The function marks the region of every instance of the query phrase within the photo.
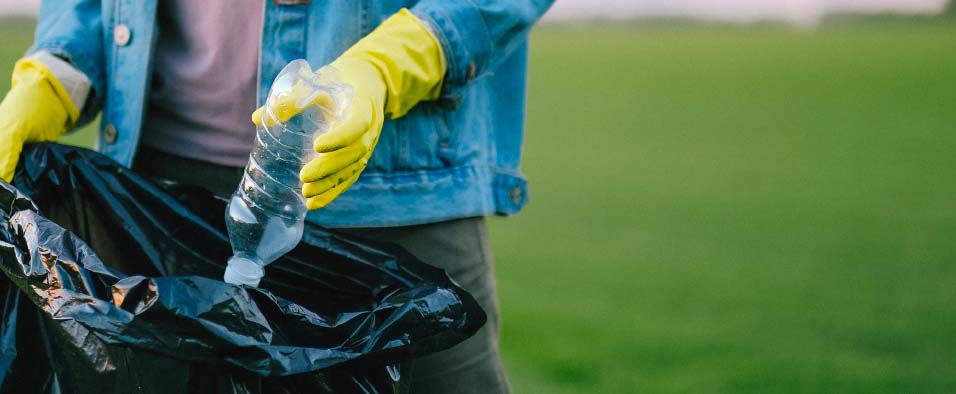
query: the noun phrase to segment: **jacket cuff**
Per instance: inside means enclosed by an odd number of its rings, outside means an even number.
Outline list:
[[[490,34],[478,9],[469,2],[447,2],[431,1],[429,2],[420,2],[411,9],[412,13],[429,29],[438,40],[447,64],[447,70],[441,93],[441,98],[456,98],[461,95],[461,90],[474,80],[486,74],[492,51],[492,43]]]
[[[91,81],[85,74],[74,67],[69,63],[47,51],[39,51],[32,54],[30,57],[44,64],[63,87],[76,108],[81,111],[84,107],[91,87]]]

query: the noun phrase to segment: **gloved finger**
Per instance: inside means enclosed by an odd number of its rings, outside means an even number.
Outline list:
[[[313,94],[313,96],[308,99],[308,104],[304,105],[303,104],[303,108],[310,106],[322,107],[330,111],[334,111],[335,109],[336,103],[334,99],[328,91],[324,90],[316,90]]]
[[[257,126],[264,126],[268,128],[272,128],[278,123],[276,117],[268,112],[269,110],[266,106],[262,106],[255,110],[252,115],[252,122]]]
[[[257,126],[264,126],[270,128],[274,127],[277,123],[285,122],[297,113],[292,104],[293,100],[289,94],[282,94],[274,97],[270,97],[266,104],[254,111],[252,115],[252,121]]]
[[[326,192],[331,189],[344,183],[354,176],[355,178],[364,169],[367,161],[364,158],[356,162],[331,175],[313,182],[303,184],[302,193],[305,198],[310,198]]]
[[[291,88],[287,91],[280,91],[269,97],[266,104],[266,123],[271,119],[279,123],[284,123],[302,111],[308,104],[312,95],[319,94],[313,88],[307,85],[300,80],[295,82]]]
[[[324,107],[330,111],[334,110],[335,101],[328,91],[314,88],[298,80],[288,91],[274,93],[267,101],[265,105],[252,113],[252,122],[258,126],[272,127],[278,123],[284,123],[310,106]]]
[[[349,112],[344,121],[336,125],[327,133],[318,136],[314,141],[314,146],[315,151],[321,153],[334,151],[350,145],[367,132],[372,125],[377,123],[377,117],[372,100],[356,100],[350,107]]]
[[[350,178],[345,182],[335,186],[323,193],[307,199],[306,205],[308,210],[314,210],[322,208],[329,204],[351,186],[358,178],[358,173],[356,175]]]
[[[367,147],[361,143],[356,143],[332,152],[325,153],[317,158],[310,161],[304,165],[300,172],[300,180],[304,183],[310,183],[329,176],[362,159],[369,151]]]
[[[9,183],[12,181],[22,148],[22,144],[11,141],[10,142],[2,144],[4,146],[0,146],[0,178]]]
[[[264,107],[258,107],[252,114],[251,118],[253,123],[257,126],[261,126],[262,124],[262,114],[264,110]]]
[[[323,89],[316,89],[313,87],[305,84],[300,81],[294,87],[288,98],[289,102],[285,103],[287,107],[275,109],[277,120],[284,123],[293,117],[303,112],[307,109],[315,107],[322,108],[329,112],[335,111],[335,101],[328,91]]]

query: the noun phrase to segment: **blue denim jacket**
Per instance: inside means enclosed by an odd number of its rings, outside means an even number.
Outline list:
[[[305,57],[315,68],[328,63],[404,6],[433,29],[441,44],[448,66],[440,100],[423,102],[401,119],[386,122],[378,144],[364,173],[352,187],[326,208],[309,213],[309,221],[340,227],[408,225],[490,214],[509,215],[518,212],[527,200],[526,182],[519,172],[525,114],[528,30],[554,0],[265,0],[264,31],[260,49],[251,44],[249,50],[261,50],[258,101],[263,103],[271,83],[282,67],[292,60]],[[33,51],[48,51],[69,61],[92,80],[92,88],[80,124],[103,112],[97,144],[98,150],[129,167],[137,149],[151,75],[152,56],[157,36],[156,16],[157,0],[46,0],[42,3]]]

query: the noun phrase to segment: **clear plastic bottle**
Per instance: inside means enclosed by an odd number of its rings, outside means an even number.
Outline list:
[[[226,209],[226,222],[233,254],[229,260],[224,276],[224,282],[257,286],[264,274],[264,266],[293,249],[302,238],[306,209],[298,174],[304,163],[318,156],[312,148],[315,136],[328,131],[335,120],[340,119],[351,93],[350,87],[339,82],[334,68],[324,68],[313,74],[306,60],[295,60],[285,67],[276,78],[270,91],[260,125],[257,129],[257,137],[241,182]],[[298,113],[283,122],[282,113]]]

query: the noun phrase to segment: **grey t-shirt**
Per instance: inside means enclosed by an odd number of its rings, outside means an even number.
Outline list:
[[[244,166],[254,142],[255,128],[250,119],[251,113],[255,110],[259,53],[263,20],[264,0],[163,0],[158,5],[159,36],[154,56],[153,73],[141,143],[155,149],[181,156],[227,166]]]

